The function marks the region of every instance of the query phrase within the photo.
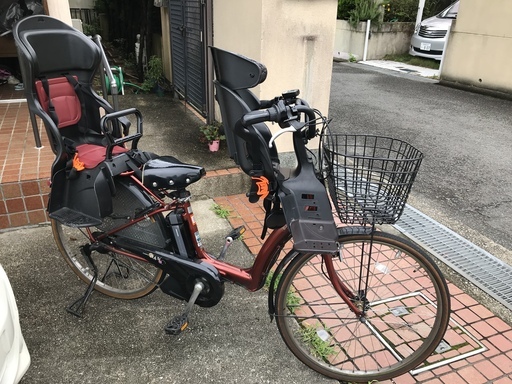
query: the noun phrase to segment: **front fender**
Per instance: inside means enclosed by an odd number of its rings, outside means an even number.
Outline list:
[[[270,317],[271,321],[273,320],[275,313],[275,298],[276,282],[281,273],[286,266],[296,257],[301,254],[293,249],[289,251],[279,264],[275,270],[272,277],[269,287],[268,300],[268,310]]]

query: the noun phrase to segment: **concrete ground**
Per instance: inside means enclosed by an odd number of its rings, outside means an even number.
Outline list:
[[[279,334],[275,323],[271,323],[267,311],[267,291],[251,293],[240,287],[227,284],[224,298],[213,308],[195,308],[191,315],[189,328],[179,336],[166,335],[163,329],[167,322],[184,308],[183,303],[158,291],[144,298],[131,301],[116,300],[97,293],[93,294],[82,319],[67,314],[65,307],[84,293],[85,287],[67,266],[54,245],[49,225],[0,233],[0,260],[9,277],[17,298],[23,333],[33,361],[22,384],[43,383],[121,383],[125,384],[170,383],[326,383],[333,382],[317,374],[298,361],[286,347]],[[206,248],[220,252],[223,237],[232,229],[228,221],[217,217],[210,208],[214,202],[208,199],[194,202],[194,209]],[[235,242],[228,253],[227,260],[238,265],[250,265],[252,256],[241,242]]]

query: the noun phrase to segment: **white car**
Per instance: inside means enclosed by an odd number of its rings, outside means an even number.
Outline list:
[[[450,27],[453,20],[457,17],[459,6],[459,1],[457,1],[437,15],[427,19],[423,20],[420,24],[416,26],[414,33],[411,39],[411,43],[409,53],[410,55],[441,60],[442,55],[445,45],[447,32]]]
[[[27,370],[30,364],[30,356],[21,331],[18,311],[14,295],[10,283],[4,270],[0,264],[0,384],[14,384],[19,382]]]

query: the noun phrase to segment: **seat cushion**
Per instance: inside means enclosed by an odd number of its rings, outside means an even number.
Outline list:
[[[106,147],[92,144],[84,144],[76,146],[76,150],[78,154],[78,158],[81,163],[83,163],[84,168],[89,169],[95,168],[100,163],[105,160],[106,156]],[[114,146],[112,153],[114,155],[126,152],[129,150],[118,146]]]
[[[62,128],[76,124],[80,121],[82,113],[81,110],[81,106],[79,98],[75,91],[73,86],[66,77],[48,78],[48,84],[50,96],[47,94],[42,81],[38,79],[35,83],[36,92],[41,105],[46,112],[49,112],[49,102],[50,98],[55,109],[55,113],[58,118],[58,128]],[[76,76],[73,77],[77,80]]]

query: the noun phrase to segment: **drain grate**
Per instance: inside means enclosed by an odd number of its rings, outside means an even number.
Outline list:
[[[393,226],[431,253],[446,264],[508,308],[512,310],[512,267],[467,240],[409,205],[405,206],[401,219]]]

